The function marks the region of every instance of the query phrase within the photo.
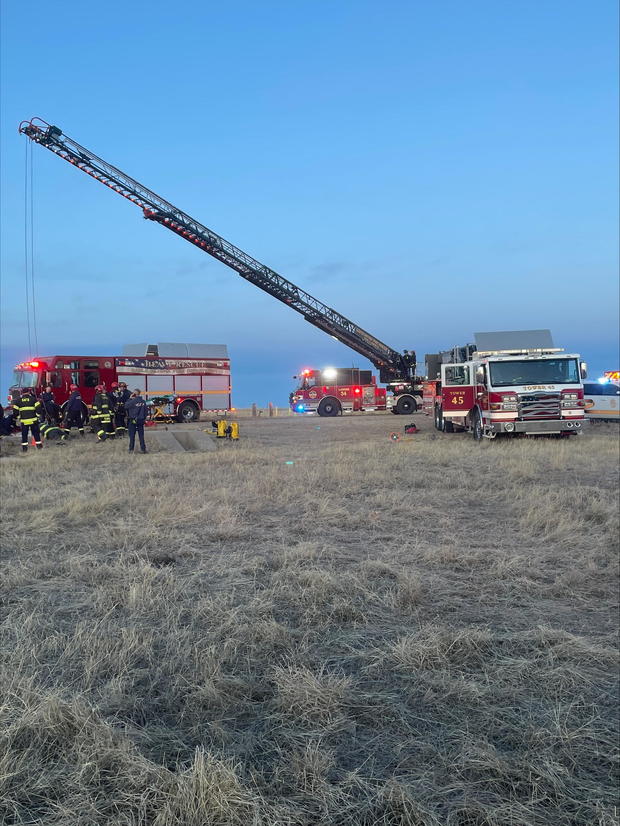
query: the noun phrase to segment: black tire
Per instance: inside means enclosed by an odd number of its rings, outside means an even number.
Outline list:
[[[190,423],[198,420],[199,418],[200,412],[196,403],[190,400],[183,401],[177,409],[177,418],[180,423]]]
[[[322,400],[319,405],[317,411],[319,416],[324,417],[333,417],[338,415],[341,411],[341,404],[335,399],[328,398]]]
[[[434,425],[436,430],[441,431],[443,430],[443,420],[442,409],[437,405],[435,406],[434,421]]]
[[[476,410],[473,415],[472,426],[472,435],[475,441],[482,441],[484,435],[483,430],[482,420],[480,414],[478,410]]]
[[[443,432],[448,433],[454,433],[455,431],[453,422],[444,420],[443,423]]]
[[[89,423],[90,419],[90,413],[89,409],[84,402],[81,403],[82,411],[82,425],[84,426]],[[61,419],[66,421],[66,414],[67,416],[66,408],[67,402],[65,401],[61,406]]]
[[[409,415],[416,412],[418,408],[417,402],[415,400],[412,396],[403,396],[397,401],[395,412],[400,415]]]

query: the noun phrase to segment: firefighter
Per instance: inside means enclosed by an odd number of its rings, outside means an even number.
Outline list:
[[[114,432],[112,426],[112,416],[110,403],[104,385],[98,385],[95,389],[96,392],[94,397],[92,406],[93,414],[92,418],[96,419],[96,431],[99,442],[103,442],[108,438],[114,438]]]
[[[14,403],[14,409],[20,421],[22,439],[21,444],[24,454],[28,449],[28,433],[30,432],[34,438],[37,449],[42,449],[42,443],[39,425],[39,415],[42,410],[42,404],[36,397],[33,391],[28,388],[22,388],[20,399]]]
[[[41,394],[40,399],[43,405],[45,417],[49,423],[57,426],[60,424],[61,414],[60,406],[56,403],[51,385],[46,385],[43,393]]]
[[[16,425],[15,420],[15,411],[13,410],[5,416],[4,413],[4,409],[0,404],[0,409],[2,412],[2,418],[0,418],[0,436],[7,436],[11,435]]]
[[[123,382],[117,383],[112,383],[111,387],[111,391],[108,395],[113,413],[113,420],[114,426],[117,432],[123,435],[127,428],[126,421],[126,415],[125,406],[131,395],[127,388],[127,385]]]
[[[71,384],[70,389],[71,393],[69,398],[66,403],[65,410],[65,426],[70,431],[72,427],[76,426],[81,437],[84,437],[84,426],[83,403],[81,395],[78,388],[75,384]]]
[[[128,422],[129,446],[129,452],[133,452],[134,448],[136,432],[138,434],[140,445],[140,452],[144,454],[147,453],[144,436],[144,424],[146,420],[148,412],[148,408],[144,399],[140,394],[140,389],[135,389],[126,405],[127,418]]]

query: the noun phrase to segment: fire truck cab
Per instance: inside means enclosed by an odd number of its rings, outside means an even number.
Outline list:
[[[470,431],[475,439],[492,438],[501,434],[522,434],[533,435],[556,434],[568,435],[582,433],[585,425],[585,403],[582,379],[586,377],[586,366],[577,354],[564,354],[563,350],[554,347],[549,330],[513,331],[474,334],[476,343],[427,357],[429,378],[425,384],[424,407],[426,413],[433,416],[436,429],[445,432]]]
[[[293,378],[298,380],[298,385],[290,395],[290,405],[293,412],[302,414],[315,413],[323,417],[333,417],[349,411],[386,410],[386,389],[377,386],[375,376],[368,370],[361,370],[357,368],[328,368],[318,370],[306,368]]]

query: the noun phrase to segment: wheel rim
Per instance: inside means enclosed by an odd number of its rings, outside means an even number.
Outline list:
[[[475,420],[474,429],[474,434],[476,439],[482,439],[482,427],[481,420],[478,415]]]
[[[194,410],[192,406],[187,405],[182,408],[181,413],[181,418],[186,422],[190,422],[194,420]]]

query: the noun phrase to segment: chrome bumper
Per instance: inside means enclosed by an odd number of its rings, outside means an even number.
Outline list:
[[[495,421],[490,423],[488,427],[489,431],[495,434],[509,433],[551,434],[565,432],[571,433],[582,432],[587,425],[587,420],[583,419],[574,420],[566,419],[560,420],[518,421],[513,422]]]

